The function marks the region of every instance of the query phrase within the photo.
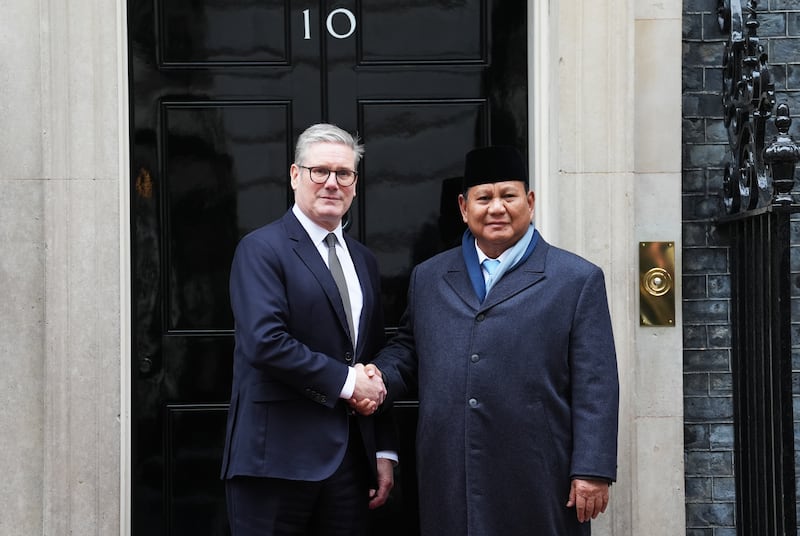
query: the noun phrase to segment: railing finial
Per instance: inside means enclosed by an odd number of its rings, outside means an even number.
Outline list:
[[[794,176],[796,164],[800,159],[800,149],[789,132],[792,121],[787,103],[780,103],[777,108],[775,122],[778,133],[773,141],[764,151],[764,160],[768,167],[772,180],[773,190],[771,203],[776,204],[792,204],[791,192],[794,186]]]

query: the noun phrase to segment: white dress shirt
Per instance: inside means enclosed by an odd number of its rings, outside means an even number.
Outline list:
[[[343,237],[341,224],[333,232],[337,238],[336,252],[344,273],[350,299],[351,311],[355,333],[353,337],[353,345],[355,350],[357,344],[361,313],[363,306],[363,295],[358,277],[352,260]],[[325,242],[325,237],[331,232],[318,225],[302,212],[296,204],[292,208],[293,213],[307,233],[327,266],[328,262],[328,248]],[[355,389],[356,373],[351,367],[346,381],[340,394],[340,398],[350,399]]]
[[[355,332],[352,336],[354,349],[357,346],[361,312],[363,307],[363,295],[360,282],[343,236],[343,231],[341,225],[332,231],[328,231],[312,221],[295,204],[292,210],[318,250],[324,262],[328,266],[328,247],[324,240],[330,232],[334,233],[337,239],[336,250],[346,281],[351,307],[351,313]]]

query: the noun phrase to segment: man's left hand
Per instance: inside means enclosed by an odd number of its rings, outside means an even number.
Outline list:
[[[575,506],[578,519],[581,523],[594,519],[601,513],[605,512],[609,502],[609,484],[601,480],[592,480],[574,479],[572,482],[567,507]]]
[[[385,458],[377,458],[378,484],[378,490],[370,489],[369,492],[370,499],[369,508],[374,509],[383,505],[387,500],[394,483],[394,464],[392,460]]]

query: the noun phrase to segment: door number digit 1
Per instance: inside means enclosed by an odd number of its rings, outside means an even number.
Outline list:
[[[328,33],[333,37],[339,39],[344,39],[351,36],[355,32],[356,26],[356,19],[353,13],[349,10],[345,8],[339,8],[330,12],[326,20],[326,25]],[[349,31],[345,33],[337,33],[333,26],[333,19],[338,14],[342,14],[348,19],[349,25]],[[303,10],[304,34],[304,40],[310,40],[310,10],[308,9]]]
[[[310,20],[309,9],[303,10],[304,30],[304,40],[310,40]]]

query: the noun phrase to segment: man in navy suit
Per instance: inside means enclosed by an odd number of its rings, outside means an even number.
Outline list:
[[[397,335],[375,360],[392,399],[418,387],[417,461],[422,535],[576,536],[590,534],[590,520],[607,509],[610,483],[616,479],[618,411],[618,383],[615,351],[602,269],[577,256],[548,244],[533,226],[534,194],[529,189],[525,165],[515,148],[494,146],[473,150],[466,156],[463,192],[458,198],[462,218],[468,227],[459,246],[417,265],[410,278],[407,309]]]
[[[371,415],[387,393],[379,376],[366,372],[361,360],[374,355],[385,343],[377,260],[363,245],[343,234],[341,222],[355,195],[358,164],[364,148],[350,133],[330,124],[316,124],[300,135],[290,173],[296,203],[282,218],[245,236],[237,247],[232,266],[230,291],[235,323],[235,346],[233,382],[221,476],[225,481],[229,518],[233,536],[331,535],[348,536],[365,534],[368,509],[383,505],[393,484],[394,451],[389,416],[360,416],[347,405],[350,399],[374,400],[359,409]]]

